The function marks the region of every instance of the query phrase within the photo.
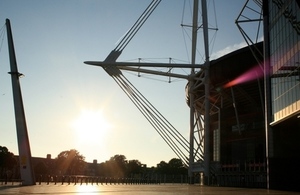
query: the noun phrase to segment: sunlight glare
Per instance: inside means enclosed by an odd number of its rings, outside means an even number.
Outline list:
[[[96,193],[98,194],[100,192],[98,187],[93,185],[78,185],[76,186],[77,190],[76,189],[77,193],[82,194],[80,193],[84,194],[88,194],[91,193],[95,194],[93,193],[97,194]]]
[[[80,142],[91,143],[96,143],[100,141],[98,140],[103,140],[107,132],[111,127],[111,126],[106,119],[103,114],[102,111],[84,110],[83,110],[78,117],[72,124],[72,126],[76,133]]]

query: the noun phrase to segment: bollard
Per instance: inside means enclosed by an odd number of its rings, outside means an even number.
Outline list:
[[[41,185],[41,181],[42,175],[40,175],[39,180],[39,185]]]

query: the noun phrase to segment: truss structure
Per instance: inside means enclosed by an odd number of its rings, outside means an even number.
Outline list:
[[[193,183],[193,174],[196,172],[203,172],[206,177],[209,177],[210,172],[209,125],[209,117],[211,110],[218,111],[215,107],[210,105],[209,96],[209,62],[208,29],[206,5],[206,1],[202,0],[202,19],[203,24],[199,27],[198,24],[198,0],[194,0],[193,20],[192,31],[192,56],[191,64],[151,63],[144,63],[140,62],[136,63],[120,62],[115,61],[121,54],[123,50],[161,1],[159,0],[153,0],[140,17],[118,44],[111,52],[104,61],[86,61],[85,64],[97,66],[101,66],[116,82],[140,111],[158,133],[188,169],[189,171],[190,183]],[[181,135],[159,112],[129,81],[122,73],[123,70],[184,79],[188,81],[186,88],[187,97],[187,101],[190,108],[190,136],[188,140]],[[197,32],[200,27],[203,28],[203,32],[205,52],[205,64],[196,64],[196,54]],[[148,69],[152,67],[163,67],[171,69],[182,68],[186,68],[191,71],[189,75],[176,74],[169,71],[164,72]],[[203,90],[203,86],[206,94],[202,97],[198,97],[199,90]],[[201,71],[196,71],[196,69]]]
[[[260,58],[261,60],[263,56],[263,54],[257,47],[255,47],[256,43],[258,43],[262,37],[259,36],[261,36],[263,17],[262,0],[247,0],[244,5],[239,14],[236,20],[236,25],[252,53],[257,62],[261,65],[262,71],[263,69]],[[247,25],[251,25],[251,27],[256,26],[256,30],[254,35],[250,35],[247,31]]]

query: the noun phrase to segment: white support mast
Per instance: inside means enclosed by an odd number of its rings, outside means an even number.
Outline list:
[[[17,65],[13,40],[10,23],[9,19],[6,19],[7,35],[8,41],[8,45],[11,71],[8,73],[11,74],[14,105],[16,124],[17,136],[18,140],[19,158],[20,170],[22,185],[35,185],[35,178],[33,172],[31,161],[31,153],[28,134],[27,129],[24,109],[20,85],[19,78],[22,74],[18,72]]]

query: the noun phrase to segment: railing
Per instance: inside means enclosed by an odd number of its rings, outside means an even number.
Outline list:
[[[161,175],[155,175],[152,177],[126,177],[122,178],[112,177],[94,176],[74,175],[40,175],[36,177],[36,182],[38,185],[45,184],[50,185],[48,184],[61,185],[82,185],[84,184],[89,185],[87,184],[94,185],[131,185],[154,184],[164,184],[168,183],[187,184],[188,180],[187,175],[169,175],[163,174]]]
[[[0,179],[0,185],[21,185],[22,184],[22,180],[20,179]]]
[[[265,163],[259,162],[247,162],[243,163],[227,163],[221,164],[219,172],[218,170],[215,175],[217,180],[215,184],[221,186],[243,187],[247,187],[264,188],[266,187],[266,167]]]

